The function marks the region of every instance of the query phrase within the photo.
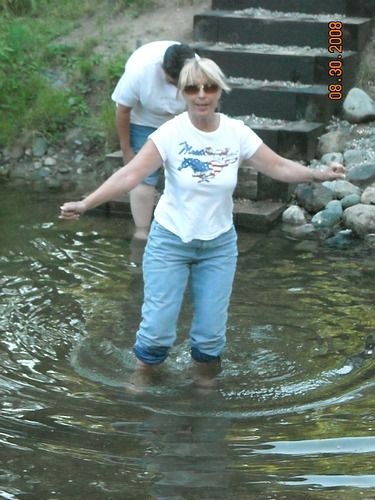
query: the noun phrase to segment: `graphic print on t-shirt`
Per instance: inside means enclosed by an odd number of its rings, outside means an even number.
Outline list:
[[[181,147],[179,154],[184,156],[178,170],[188,168],[192,168],[192,176],[198,178],[198,183],[204,182],[208,182],[223,170],[222,169],[234,163],[238,160],[238,154],[231,152],[229,148],[214,149],[210,147],[208,147],[201,149],[195,149],[187,143],[187,140],[179,144]]]

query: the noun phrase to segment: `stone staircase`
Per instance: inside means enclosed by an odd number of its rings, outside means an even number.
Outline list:
[[[328,76],[328,62],[339,54],[328,52],[328,22],[340,20],[343,24],[343,48],[342,59],[344,73],[343,80],[343,97],[354,86],[360,55],[371,33],[375,4],[372,0],[212,0],[212,10],[194,16],[194,29],[195,47],[201,56],[209,57],[217,62],[229,78],[233,90],[223,97],[221,111],[241,118],[273,149],[282,155],[292,159],[308,161],[314,158],[318,139],[332,115],[338,115],[342,106],[342,100],[329,100],[328,95],[328,85],[337,81]],[[278,218],[291,194],[291,187],[271,180],[247,167],[240,170],[238,187],[235,193],[237,223],[256,230],[267,229]]]
[[[354,85],[361,52],[365,46],[372,29],[372,17],[375,13],[375,0],[212,0],[211,10],[194,16],[194,46],[201,56],[209,57],[217,62],[229,78],[232,90],[229,94],[223,95],[221,110],[229,115],[240,117],[273,149],[282,155],[296,160],[309,161],[315,157],[317,141],[330,118],[341,111],[342,101],[328,99],[328,85],[335,82],[328,74],[328,62],[339,54],[328,52],[328,22],[340,20],[343,24],[343,48],[342,58],[343,68],[343,97]],[[272,180],[258,173],[249,167],[241,167],[239,174],[239,180],[235,195],[235,223],[255,231],[266,231],[278,220],[291,195],[292,187]],[[121,209],[122,203],[111,203],[111,210]]]

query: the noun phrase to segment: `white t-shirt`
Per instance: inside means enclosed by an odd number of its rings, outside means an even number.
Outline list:
[[[247,126],[242,121],[220,114],[220,124],[214,132],[204,132],[193,126],[186,111],[163,125],[149,136],[156,146],[163,160],[165,169],[165,188],[155,210],[155,220],[167,229],[177,235],[186,243],[194,239],[210,240],[229,230],[233,223],[233,192],[237,183],[238,169],[242,161],[250,158],[262,143],[261,139]]]
[[[164,55],[168,47],[180,42],[168,41],[159,41],[146,44],[137,49],[130,57],[125,66],[125,71],[118,83],[112,95],[112,100],[119,104],[132,108],[130,119],[132,123],[156,128],[184,110],[186,106],[183,97],[178,94],[175,86],[167,82],[162,66]]]

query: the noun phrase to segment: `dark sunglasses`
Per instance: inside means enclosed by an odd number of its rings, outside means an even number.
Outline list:
[[[187,95],[192,95],[197,94],[202,90],[207,94],[213,94],[219,91],[219,85],[217,84],[211,83],[213,84],[192,85],[186,85],[183,90]]]

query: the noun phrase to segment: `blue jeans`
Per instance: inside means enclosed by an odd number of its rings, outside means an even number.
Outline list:
[[[147,126],[139,125],[131,123],[130,126],[130,140],[131,146],[135,153],[136,153],[140,150],[147,140],[149,135],[156,130],[156,128]],[[143,183],[152,186],[156,186],[160,175],[160,169],[159,169],[143,180]]]
[[[189,276],[191,280],[191,295],[193,310],[193,318],[190,333],[192,357],[197,361],[206,362],[218,359],[225,347],[227,314],[237,260],[237,235],[233,225],[230,230],[212,240],[195,240],[185,243],[177,236],[166,229],[154,220],[151,227],[143,259],[144,301],[142,308],[142,320],[136,336],[134,351],[137,358],[147,364],[158,364],[163,362],[176,338],[177,322]]]

